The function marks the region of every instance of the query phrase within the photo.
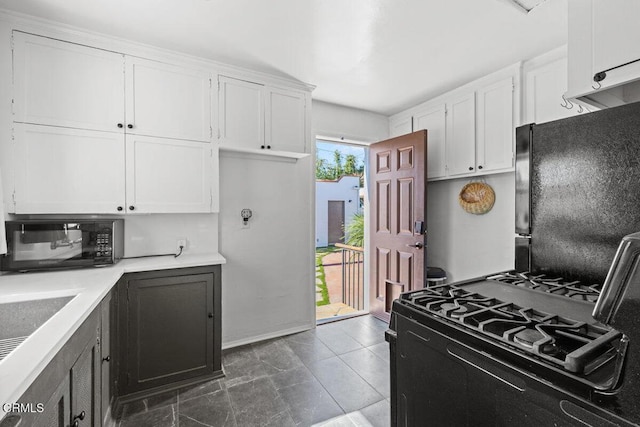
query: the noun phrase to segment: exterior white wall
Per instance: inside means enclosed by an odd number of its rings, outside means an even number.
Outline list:
[[[345,227],[350,223],[354,215],[359,209],[359,177],[351,176],[343,176],[337,181],[316,181],[316,236],[315,247],[324,247],[328,246],[328,201],[344,201],[345,219]]]
[[[222,151],[220,162],[220,251],[228,261],[222,271],[222,345],[226,348],[313,328],[315,324],[313,237],[313,211],[314,165],[311,155],[297,161],[281,161],[263,156],[234,153]],[[248,208],[254,211],[247,228],[242,228],[241,211]]]

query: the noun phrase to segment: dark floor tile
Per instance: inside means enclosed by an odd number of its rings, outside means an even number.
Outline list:
[[[375,328],[384,332],[385,331],[389,328],[389,323],[376,318],[374,316],[368,315],[366,316],[359,317],[360,321],[374,328]]]
[[[278,391],[283,400],[287,405],[293,420],[297,426],[309,426],[341,416],[345,413],[316,379],[312,377],[312,380],[283,388]]]
[[[229,427],[235,427],[236,423],[227,390],[219,390],[214,392],[189,399],[179,404],[179,411],[180,427],[190,426]]]
[[[345,321],[342,327],[343,331],[363,346],[365,347],[385,342],[385,336],[383,331],[368,324],[358,318]]]
[[[226,387],[230,387],[259,378],[267,376],[268,372],[261,360],[257,356],[250,345],[224,351],[223,356],[223,369],[225,376],[223,381]]]
[[[255,354],[262,363],[267,374],[271,375],[303,366],[302,362],[289,346],[285,339],[281,339],[271,340],[254,344],[252,345]]]
[[[391,419],[390,406],[388,400],[383,400],[360,410],[360,414],[363,415],[368,423],[363,425],[369,425],[373,427],[389,427],[391,424]]]
[[[379,393],[385,398],[390,397],[390,369],[389,364],[366,348],[348,353],[339,356],[343,361]]]
[[[301,360],[305,365],[315,361],[334,357],[336,354],[332,351],[316,336],[315,331],[309,331],[292,335],[286,337],[287,343],[292,350]]]
[[[353,422],[349,415],[341,415],[343,416],[336,417],[325,422],[319,423],[312,427],[367,427],[366,424],[361,424],[359,425]]]
[[[178,401],[181,403],[187,400],[217,391],[223,389],[220,378],[202,383],[184,387],[178,390]]]
[[[259,378],[252,381],[236,385],[227,389],[238,426],[246,427],[253,426],[267,426],[282,427],[295,425],[288,412],[287,407],[280,396],[269,378]]]
[[[342,330],[339,326],[335,326],[335,324],[330,324],[326,325],[321,325],[316,328],[316,335],[328,348],[338,355],[362,348],[363,346]]]
[[[311,364],[309,368],[314,375],[318,380],[342,408],[346,413],[365,407],[383,399],[383,396],[374,389],[362,378],[357,374],[343,361],[338,356]]]
[[[277,390],[294,385],[310,382],[316,379],[306,366],[302,366],[297,368],[276,374],[269,377]]]
[[[385,361],[385,362],[390,363],[390,352],[389,345],[387,342],[383,342],[372,346],[367,347],[367,348],[379,357]]]
[[[147,412],[159,408],[171,405],[175,405],[177,402],[177,391],[170,391],[145,398],[136,400],[124,404],[121,413],[121,417],[128,417],[135,414]]]
[[[176,405],[170,405],[168,406],[164,406],[150,411],[137,413],[131,416],[125,416],[120,422],[119,427],[177,427],[178,425]]]

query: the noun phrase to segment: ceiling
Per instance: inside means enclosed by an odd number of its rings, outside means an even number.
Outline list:
[[[292,78],[315,85],[314,99],[390,115],[505,66],[538,55],[567,42],[567,0],[547,0],[527,14],[506,0],[89,0],[0,0],[0,7],[106,34]]]

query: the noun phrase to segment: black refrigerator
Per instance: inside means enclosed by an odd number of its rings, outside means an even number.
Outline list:
[[[640,230],[640,102],[538,125],[532,124],[516,128],[516,270],[561,277],[599,285],[603,283],[622,237]]]

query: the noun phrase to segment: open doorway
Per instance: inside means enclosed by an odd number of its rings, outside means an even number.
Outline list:
[[[364,179],[366,156],[365,146],[323,139],[316,139],[316,180],[316,322],[321,323],[368,312],[365,297],[365,277],[364,262],[365,208]]]

